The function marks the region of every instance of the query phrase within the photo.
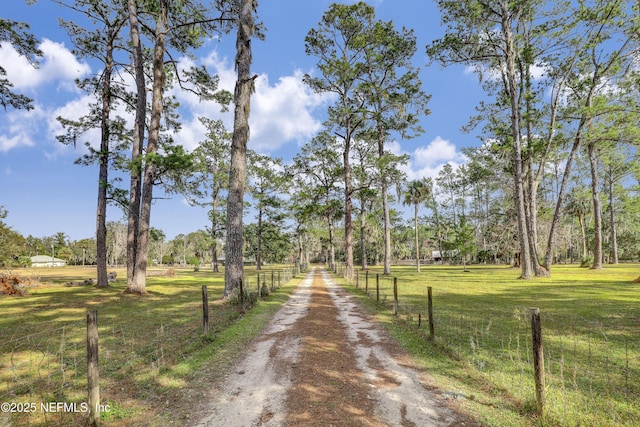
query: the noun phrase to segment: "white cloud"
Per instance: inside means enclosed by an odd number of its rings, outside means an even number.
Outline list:
[[[303,72],[296,69],[292,75],[280,77],[275,84],[271,84],[266,74],[259,75],[255,80],[255,92],[251,98],[249,147],[261,153],[268,153],[290,142],[295,142],[300,145],[311,139],[322,127],[321,121],[313,116],[313,111],[326,104],[329,98],[315,93],[302,82]],[[220,113],[220,106],[212,102],[202,102],[193,94],[175,91],[181,104],[189,110],[183,117],[183,126],[176,139],[188,149],[193,149],[204,137],[205,129],[196,117],[203,116],[213,119],[221,119],[230,132],[233,127],[233,105],[229,106],[230,112]],[[236,75],[231,62],[212,51],[209,55],[203,58],[201,62],[213,73],[220,77],[220,87],[233,93],[236,79]],[[195,63],[185,59],[180,66],[185,68]]]
[[[182,123],[182,127],[175,139],[176,143],[183,146],[187,151],[191,151],[198,147],[199,144],[204,141],[206,132],[207,130],[195,116],[191,121]]]
[[[14,110],[5,113],[5,118],[0,125],[0,151],[7,151],[22,146],[33,146],[45,143],[55,146],[54,151],[59,151],[55,137],[60,127],[55,118],[60,115],[67,118],[76,118],[87,112],[87,97],[73,100],[60,107],[59,102],[64,102],[69,91],[73,94],[78,92],[74,79],[90,73],[90,67],[85,63],[78,62],[71,52],[62,44],[43,39],[39,46],[43,53],[39,66],[35,68],[10,45],[6,43],[0,44],[0,60],[7,73],[7,78],[13,85],[13,91],[26,93],[34,99],[32,111]],[[57,83],[51,92],[52,82]]]
[[[450,164],[455,168],[466,161],[466,157],[457,148],[454,144],[438,136],[427,145],[418,147],[412,152],[407,153],[403,151],[399,143],[395,142],[388,145],[389,150],[394,154],[409,154],[410,160],[408,164],[403,167],[408,179],[413,180],[428,177],[435,178],[445,164]]]
[[[5,135],[0,135],[0,152],[6,152],[13,148],[20,146],[33,146],[33,141],[29,137],[29,136],[23,133],[21,133],[8,137]]]
[[[395,140],[390,142],[385,145],[386,149],[392,154],[399,156],[399,155],[406,154],[403,150],[399,142]]]
[[[459,159],[461,155],[457,150],[457,147],[449,141],[438,136],[427,145],[428,146],[419,147],[415,150],[412,156],[414,160],[415,165],[421,167],[438,165],[453,160]]]
[[[321,128],[322,123],[310,114],[314,109],[324,104],[326,97],[316,94],[302,82],[303,73],[297,69],[292,76],[281,77],[275,85],[270,85],[266,75],[261,75],[256,81],[256,92],[252,99],[250,123],[251,131],[251,146],[258,151],[269,151],[277,148],[290,141],[295,141],[301,144],[311,139]]]
[[[0,127],[0,152],[6,152],[14,148],[27,146],[26,147],[34,146],[35,143],[32,137],[34,129],[38,128],[43,116],[41,110],[37,107],[30,111],[20,110],[11,111],[6,113]]]
[[[0,44],[0,62],[6,70],[8,78],[16,90],[37,87],[55,81],[68,85],[67,89],[75,86],[74,79],[87,75],[91,71],[88,64],[79,62],[73,54],[61,43],[54,42],[45,38],[39,46],[43,54],[39,67],[35,68],[10,45],[6,43]]]
[[[64,154],[74,152],[77,158],[88,152],[85,143],[89,142],[93,148],[98,148],[100,143],[100,128],[91,129],[78,137],[75,146],[72,144],[67,146],[58,141],[56,137],[65,133],[64,128],[57,119],[59,117],[70,120],[76,120],[87,114],[89,110],[89,104],[95,102],[95,98],[89,95],[86,95],[73,99],[55,108],[48,110],[46,115],[43,117],[46,122],[46,134],[50,137],[45,141],[43,141],[42,147],[45,151],[46,158],[52,158]]]
[[[76,91],[73,79],[90,71],[87,65],[77,62],[63,45],[46,40],[40,46],[46,54],[39,69],[34,69],[26,61],[15,54],[12,73],[22,73],[21,77],[9,77],[18,85],[31,90],[36,101],[34,110],[9,112],[4,122],[0,124],[0,151],[7,151],[19,146],[43,145],[48,157],[71,152],[74,147],[65,147],[54,138],[64,132],[56,117],[76,119],[89,112],[89,104],[96,101],[92,96]],[[303,72],[297,69],[290,75],[280,77],[273,85],[266,74],[261,75],[255,80],[256,88],[251,100],[250,135],[249,147],[259,152],[269,153],[286,144],[293,143],[301,145],[311,139],[321,128],[321,121],[313,116],[314,110],[321,110],[330,98],[315,93],[302,82]],[[204,139],[206,130],[197,118],[203,116],[213,119],[222,119],[230,132],[233,127],[233,104],[228,112],[222,114],[220,105],[213,102],[201,102],[196,95],[176,88],[172,92],[179,100],[182,127],[174,139],[190,151]],[[220,87],[233,92],[236,76],[232,62],[212,51],[209,55],[196,61],[184,58],[180,62],[181,68],[202,64],[220,77]],[[66,85],[73,87],[72,98],[65,96],[47,95],[48,87],[43,83],[54,80],[66,90]],[[99,129],[82,136],[77,143],[76,154],[81,155],[85,153],[84,142],[90,140],[95,148],[99,140]],[[4,64],[11,55],[12,47],[0,49],[0,61]],[[126,118],[130,124],[133,120],[130,113],[121,110],[113,113]]]
[[[464,74],[469,75],[481,75],[483,79],[496,82],[501,81],[502,78],[499,69],[495,67],[491,68],[488,67],[484,64],[465,65]],[[546,64],[533,64],[530,69],[531,76],[535,81],[542,79],[545,75],[549,73],[549,66]]]
[[[220,87],[233,92],[236,80],[236,75],[233,64],[226,57],[221,57],[216,50],[211,50],[210,54],[202,59],[202,64],[205,66],[218,76],[220,80]]]

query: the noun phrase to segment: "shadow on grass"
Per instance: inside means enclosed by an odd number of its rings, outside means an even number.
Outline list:
[[[242,307],[220,301],[223,293],[223,276],[219,273],[201,272],[193,274],[179,271],[175,277],[147,277],[147,294],[139,296],[124,294],[125,280],[120,278],[105,290],[92,287],[65,287],[59,284],[47,285],[32,290],[29,296],[18,298],[0,298],[3,315],[0,319],[0,381],[4,386],[0,391],[0,400],[16,402],[39,401],[86,402],[86,356],[85,347],[86,331],[85,314],[88,308],[98,310],[102,399],[114,409],[112,414],[104,414],[105,425],[114,426],[142,425],[165,425],[172,421],[175,414],[183,414],[192,402],[179,400],[185,388],[192,388],[200,379],[194,379],[195,372],[203,369],[211,358],[220,358],[208,372],[227,366],[233,359],[224,352],[242,350],[251,336],[247,331],[260,330],[264,321],[238,329],[234,326],[246,318],[275,310],[286,298],[286,292],[271,297],[248,315]],[[14,425],[38,425],[57,426],[84,424],[84,414],[21,414],[13,419]],[[202,285],[208,286],[210,334],[205,337],[202,327]],[[172,406],[169,415],[163,415],[167,399],[179,406]],[[66,279],[72,275],[59,274]]]
[[[422,345],[420,352],[429,354],[429,363],[445,354],[460,361],[446,367],[443,361],[438,362],[444,375],[451,376],[474,389],[484,384],[492,394],[510,402],[520,415],[531,416],[533,385],[529,307],[539,307],[542,313],[543,337],[545,345],[549,414],[546,423],[563,426],[570,419],[579,424],[604,426],[623,425],[640,425],[640,409],[633,403],[640,400],[640,316],[637,308],[640,303],[640,285],[631,282],[637,275],[638,266],[625,265],[594,272],[569,265],[555,268],[552,277],[527,281],[517,279],[519,271],[498,266],[470,266],[471,273],[464,273],[459,266],[427,266],[418,275],[412,267],[394,267],[394,277],[398,277],[398,290],[401,322],[394,322],[398,328],[406,328],[425,339],[424,330],[414,329],[420,314],[424,326],[427,316],[427,287],[432,286],[436,335],[434,349],[426,350]],[[380,276],[382,303],[374,305],[387,314],[392,310],[392,278]],[[375,269],[369,272],[369,298],[375,298],[375,273]],[[359,274],[359,288],[364,288],[363,277]],[[438,351],[440,345],[448,351]]]

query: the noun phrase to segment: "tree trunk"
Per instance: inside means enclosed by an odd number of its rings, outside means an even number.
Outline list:
[[[334,230],[334,226],[332,218],[328,218],[329,238],[329,243],[330,249],[329,247],[330,263],[330,268],[332,271],[335,267],[335,251]]]
[[[544,267],[540,265],[538,251],[538,235],[537,230],[538,226],[537,219],[538,214],[537,199],[538,190],[540,182],[532,176],[529,176],[529,182],[528,201],[529,209],[527,221],[529,232],[528,232],[531,255],[531,264],[536,277],[549,277],[549,272]]]
[[[585,228],[584,219],[583,215],[579,214],[578,217],[579,224],[581,233],[582,245],[582,256],[581,260],[583,261],[586,260],[587,256],[587,241]]]
[[[437,240],[438,250],[440,253],[441,260],[443,256],[443,252],[442,237],[441,228],[438,211],[437,207],[437,203],[435,199],[436,198],[432,198],[433,206],[432,208],[434,213],[434,217],[436,228]]]
[[[146,114],[146,88],[143,56],[139,32],[139,25],[136,0],[128,0],[130,30],[135,74],[137,100],[132,147],[130,181],[129,207],[128,216],[127,243],[127,289],[133,286],[133,279],[136,262],[137,240],[138,233],[141,193],[141,160],[145,130]]]
[[[360,232],[361,254],[361,267],[364,271],[368,269],[367,261],[366,240],[366,213],[365,202],[363,199],[361,203],[360,228]]]
[[[97,278],[97,288],[103,288],[109,287],[107,272],[107,232],[106,225],[107,203],[108,172],[109,164],[110,120],[111,102],[111,86],[113,63],[113,30],[109,29],[107,37],[108,41],[108,45],[103,76],[101,124],[101,140],[99,158],[99,168],[98,191],[96,222],[96,256]]]
[[[549,232],[544,262],[544,267],[549,273],[551,270],[551,266],[553,263],[553,254],[556,244],[557,230],[560,224],[560,222],[565,195],[569,180],[574,158],[581,144],[582,130],[586,124],[586,120],[582,119],[575,136],[574,141],[566,162],[559,190],[553,217]]]
[[[383,210],[384,234],[384,249],[383,272],[384,275],[391,275],[391,237],[390,216],[388,202],[388,184],[385,170],[380,170],[381,183],[381,194]],[[378,123],[377,130],[378,142],[378,155],[381,160],[385,154],[384,149],[384,131],[380,123]],[[379,107],[380,111],[382,108],[380,105]]]
[[[417,271],[419,274],[420,270],[420,250],[419,246],[418,225],[418,203],[414,203],[414,222],[415,236],[416,258],[416,263]]]
[[[212,187],[212,212],[211,216],[212,252],[212,269],[215,273],[219,272],[217,244],[217,231],[218,225],[217,220],[218,198],[218,190],[217,185],[215,181],[217,172],[217,159],[212,160],[212,176],[214,181]]]
[[[345,140],[345,146],[343,154],[345,190],[344,188],[345,202],[345,214],[344,218],[345,240],[345,276],[348,280],[352,280],[354,275],[353,241],[352,211],[351,186],[351,170],[349,158],[350,152],[350,131],[348,131]]]
[[[529,279],[533,277],[530,249],[527,234],[526,210],[525,207],[522,160],[520,129],[519,110],[517,91],[515,64],[515,53],[513,43],[513,36],[511,26],[511,15],[507,1],[503,0],[501,5],[502,9],[502,32],[505,39],[505,58],[506,62],[505,79],[505,88],[510,98],[511,110],[511,126],[513,141],[514,192],[515,205],[517,217],[518,235],[520,245],[521,267],[521,279]]]
[[[261,258],[262,236],[262,217],[263,213],[261,208],[258,212],[257,236],[256,261],[256,269],[261,270],[262,263]]]
[[[218,258],[217,244],[215,243],[214,242],[212,249],[212,270],[215,274],[219,272],[219,266],[217,258]]]
[[[603,265],[602,234],[602,219],[601,204],[599,196],[599,187],[598,164],[595,142],[590,142],[588,146],[588,153],[592,180],[591,185],[593,206],[594,224],[594,244],[593,253],[594,257],[592,269],[602,269]]]
[[[303,239],[302,234],[299,229],[298,232],[298,250],[297,261],[297,265],[302,269],[303,262],[304,258],[303,249]]]
[[[587,117],[587,113],[583,112],[575,135],[573,144],[567,160],[560,187],[557,201],[551,226],[549,232],[546,254],[545,255],[544,266],[549,273],[553,262],[553,254],[556,244],[556,236],[558,227],[560,223],[560,218],[566,190],[571,170],[573,160],[582,141],[583,130],[590,128],[591,118]],[[596,72],[592,77],[590,86],[584,106],[588,109],[592,108],[593,99],[596,86],[599,78]]]
[[[383,176],[381,186],[381,193],[383,209],[384,221],[384,259],[383,274],[387,275],[391,275],[391,236],[390,215],[388,201],[388,195],[387,180]]]
[[[615,210],[614,206],[615,202],[614,193],[614,179],[613,172],[609,166],[608,181],[609,202],[610,228],[610,243],[611,247],[610,252],[610,257],[609,264],[618,264],[619,262],[618,256],[617,233],[617,227],[615,217]]]
[[[233,290],[239,289],[243,274],[243,210],[246,173],[246,150],[249,134],[250,99],[254,84],[250,69],[252,60],[251,45],[251,39],[254,30],[253,13],[253,0],[241,0],[241,9],[239,15],[236,45],[237,54],[236,59],[237,79],[234,96],[235,105],[234,114],[234,127],[232,139],[227,210],[227,229],[225,271],[225,284],[224,297],[229,296]]]
[[[146,272],[148,263],[149,241],[150,222],[153,197],[153,189],[156,171],[153,156],[158,152],[160,133],[161,120],[163,108],[163,96],[165,79],[164,67],[165,42],[168,25],[168,9],[167,0],[159,0],[159,11],[156,24],[155,43],[153,65],[153,76],[152,99],[150,128],[146,151],[146,155],[139,222],[135,269],[132,286],[128,286],[127,292],[139,294],[146,293]]]
[[[537,198],[539,186],[542,179],[546,163],[548,147],[540,158],[539,165],[537,172],[534,168],[533,150],[531,151],[527,159],[529,170],[527,177],[527,191],[525,191],[526,205],[528,208],[526,221],[528,230],[528,236],[531,258],[531,265],[536,277],[544,277],[549,276],[549,272],[540,265],[538,251],[538,211]],[[531,67],[533,64],[525,57],[524,61],[520,61],[520,66],[524,68],[520,73],[522,88],[524,90],[523,97],[525,101],[525,117],[527,137],[527,142],[532,143],[536,137],[532,128],[532,98]],[[525,28],[524,39],[526,48],[531,48],[531,35],[529,30]],[[547,148],[552,141],[547,140]]]

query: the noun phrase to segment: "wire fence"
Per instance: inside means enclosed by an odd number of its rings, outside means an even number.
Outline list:
[[[87,370],[87,323],[84,318],[65,321],[64,307],[57,307],[54,322],[33,320],[0,333],[0,401],[3,405],[0,414],[0,425],[40,425],[55,426],[84,425],[89,412]],[[168,381],[180,381],[167,374],[170,369],[211,341],[203,332],[203,302],[196,298],[185,304],[154,306],[147,306],[142,302],[125,316],[119,316],[116,302],[99,307],[98,313],[99,362],[101,405],[106,417],[118,417],[128,412],[124,400],[136,398],[151,402],[163,398],[156,392]],[[226,328],[252,306],[257,299],[276,290],[294,277],[296,272],[290,269],[264,271],[244,278],[245,294],[241,304],[207,305],[209,313],[209,334],[215,334]]]
[[[558,313],[542,311],[545,390],[544,419],[551,425],[640,426],[640,337],[632,320],[613,315],[598,320]],[[429,287],[404,284],[395,277],[357,270],[352,284],[393,312],[410,328],[441,345],[453,358],[467,362],[475,369],[483,373],[490,386],[497,390],[521,412],[534,414],[536,410],[535,377],[534,372],[530,307],[493,308],[489,305],[480,307],[458,301],[448,301],[439,295],[437,285],[432,287],[432,325],[429,325]],[[433,338],[428,327],[433,327]],[[338,267],[337,274],[343,273]]]

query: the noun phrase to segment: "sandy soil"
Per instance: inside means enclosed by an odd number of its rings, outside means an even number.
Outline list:
[[[412,361],[350,295],[334,282],[324,270],[316,269],[308,274],[286,304],[281,308],[247,352],[245,357],[211,390],[211,402],[206,411],[207,416],[195,424],[200,427],[303,426],[480,426],[475,421],[455,410],[433,385],[426,373],[420,371]]]

